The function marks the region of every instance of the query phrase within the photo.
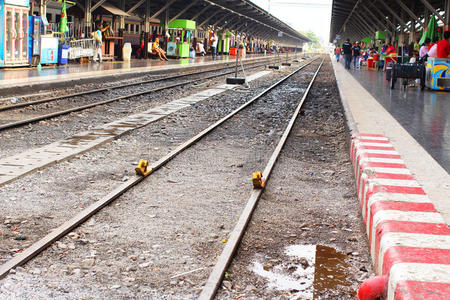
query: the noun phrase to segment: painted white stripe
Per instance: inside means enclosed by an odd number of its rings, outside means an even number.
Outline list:
[[[373,197],[371,197],[367,205],[367,217],[368,218],[370,217],[371,213],[371,208],[372,204],[373,204],[380,201],[385,201],[392,202],[397,200],[392,200],[391,198]],[[420,199],[412,197],[411,199],[406,199],[404,198],[409,198],[402,195],[404,197],[399,200],[403,202],[424,203],[431,203],[430,199],[426,196],[422,196],[421,201],[416,201]],[[376,226],[374,226],[372,232],[372,236],[371,247],[374,251],[375,244],[375,240],[376,240],[374,235],[376,231],[375,230]],[[367,219],[367,223],[368,223],[367,227],[367,231],[368,233],[370,223],[369,225],[370,220],[368,219]],[[383,210],[386,211],[392,211],[390,210]],[[397,197],[400,194],[396,194]],[[416,195],[411,195],[414,196],[418,196]]]
[[[360,146],[373,146],[380,147],[393,148],[393,145],[390,143],[379,143],[363,142],[356,142],[355,145]]]
[[[363,174],[365,174],[369,177],[373,176],[373,175],[378,172],[374,171],[378,168],[370,167],[365,168],[367,167],[360,168],[358,167],[355,172],[355,177],[357,181],[357,182],[361,182]],[[397,173],[392,173],[395,174],[410,174],[410,172],[407,168],[382,168],[388,170],[392,170],[392,172],[399,172]],[[409,171],[395,171],[397,170],[407,170]],[[384,172],[387,173],[391,173],[389,172]]]
[[[361,171],[358,170],[356,177],[357,179],[361,184],[363,179],[363,174],[365,179],[365,177],[369,178],[367,182],[366,183],[366,188],[369,182],[373,185],[385,185],[406,186],[420,186],[418,182],[414,180],[410,180],[390,179],[375,178],[371,177],[377,172],[373,172],[370,168],[366,170],[365,168]]]
[[[397,155],[401,155],[395,150],[385,150],[367,149],[358,149],[357,153],[358,155],[362,153],[379,154]]]
[[[386,163],[401,164],[405,164],[404,160],[400,159],[385,158],[369,157],[364,157],[359,160],[359,164],[361,164],[367,162],[379,162]]]
[[[385,254],[388,249],[395,246],[415,247],[422,248],[446,249],[450,249],[450,235],[431,235],[414,233],[394,232],[390,232],[382,236],[380,243],[380,247],[378,260],[377,271],[376,269],[377,274],[381,274]]]
[[[369,190],[371,190],[376,186],[387,186],[408,187],[421,187],[417,181],[413,180],[395,180],[385,179],[369,178],[363,188],[360,188],[360,198],[358,199],[362,199],[362,203],[366,204],[368,200],[367,198],[367,194]],[[398,193],[401,194],[407,194],[405,193]],[[365,205],[364,208],[366,207]]]
[[[358,199],[362,199],[362,203],[366,203],[367,201],[366,196],[367,198],[367,192],[372,189],[376,186],[389,186],[410,187],[421,187],[417,181],[415,180],[394,180],[390,179],[368,178],[363,188],[362,187],[362,183],[364,179],[366,177],[364,173],[360,180],[361,184],[359,187]]]
[[[383,221],[389,220],[390,221],[405,221],[421,223],[443,223],[444,221],[441,215],[437,212],[426,212],[410,211],[388,210],[380,210],[373,216],[372,221],[372,243],[375,239],[376,229],[377,225]],[[367,222],[366,227],[367,232],[369,232],[370,224],[371,223]]]
[[[375,140],[386,141],[390,140],[386,137],[375,137],[369,136],[361,135],[354,138],[356,140],[364,139],[369,140]]]
[[[411,175],[411,173],[409,169],[407,168],[393,168],[375,167],[367,167],[362,171],[373,174],[374,173],[379,173],[398,174],[406,174]]]
[[[398,174],[404,174],[411,175],[411,172],[407,169],[382,168],[368,168],[364,169],[361,175],[357,181],[358,185],[357,186],[359,192],[358,194],[358,198],[360,201],[361,193],[361,189],[363,182],[363,180],[371,177],[375,175],[375,173],[379,173]]]
[[[436,282],[439,283],[450,283],[450,265],[435,264],[415,263],[398,263],[393,266],[390,271],[389,278],[388,287],[388,291],[387,300],[393,300],[395,296],[395,291],[397,286],[399,282],[406,281]]]

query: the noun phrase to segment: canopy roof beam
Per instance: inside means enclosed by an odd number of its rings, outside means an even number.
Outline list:
[[[196,21],[198,17],[208,10],[211,6],[211,4],[209,4],[205,7],[199,12],[191,18],[189,19]]]
[[[425,26],[423,22],[415,15],[411,9],[400,0],[396,0],[396,1],[405,12],[412,18],[422,26],[422,28],[425,28]]]
[[[379,0],[378,2],[382,4],[383,7],[391,14],[392,14],[395,19],[397,19],[398,22],[405,27],[407,27],[405,23],[402,18],[395,13],[385,2],[384,0]],[[393,27],[395,28],[398,26]]]
[[[163,7],[150,17],[150,19],[156,18],[158,16],[163,12],[169,7],[170,7],[170,5],[174,3],[177,0],[169,0]]]
[[[140,0],[140,1],[136,3],[133,7],[132,7],[126,12],[129,14],[133,12],[143,4],[147,1],[145,0]]]
[[[170,23],[182,15],[187,11],[193,6],[199,2],[199,0],[194,0],[196,1],[193,1],[178,13],[173,17],[169,20],[169,24]]]
[[[446,24],[446,22],[445,20],[436,10],[427,0],[420,0],[428,10],[429,10],[439,19],[445,24]]]
[[[96,3],[96,4],[91,7],[91,12],[98,8],[99,7],[104,3],[107,1],[105,0],[100,0],[100,1]]]

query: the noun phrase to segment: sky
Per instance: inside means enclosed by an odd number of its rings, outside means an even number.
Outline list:
[[[316,33],[324,42],[328,42],[329,37],[331,14],[331,8],[332,0],[249,0],[265,10],[269,10],[269,1],[270,3],[270,13],[292,27],[296,30],[306,31],[310,30]]]

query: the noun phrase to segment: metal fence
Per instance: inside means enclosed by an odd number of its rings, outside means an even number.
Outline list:
[[[95,48],[95,40],[93,39],[81,39],[77,40],[69,41],[69,59],[74,60],[72,59],[77,59],[83,57],[92,57],[94,56]]]

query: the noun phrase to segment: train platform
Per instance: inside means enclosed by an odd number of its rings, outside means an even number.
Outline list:
[[[449,110],[448,95],[429,91],[420,92],[420,88],[408,88],[404,91],[401,86],[392,91],[383,77],[384,73],[362,69],[346,71],[342,64],[332,60],[342,102],[351,136],[350,141],[350,158],[353,164],[356,187],[362,218],[366,228],[374,270],[377,275],[362,284],[357,295],[362,299],[366,293],[375,289],[387,299],[417,299],[446,298],[450,289],[450,268],[448,264],[450,237],[450,177],[447,171],[449,167],[445,154],[436,156],[436,153],[445,153],[448,149],[449,136],[446,115]]]
[[[95,80],[107,80],[110,76],[116,77],[121,76],[125,77],[145,73],[155,73],[155,74],[169,70],[178,71],[176,70],[202,67],[206,67],[219,64],[232,63],[235,61],[235,56],[221,55],[216,60],[212,60],[211,56],[181,59],[169,59],[169,61],[161,61],[157,59],[133,59],[127,62],[121,61],[105,61],[101,63],[94,62],[83,64],[73,63],[62,66],[56,66],[43,67],[40,71],[35,68],[9,68],[0,70],[0,91],[7,96],[6,93],[13,93],[23,87],[28,87],[35,86],[44,88],[47,87],[61,85],[68,82],[72,83],[76,81],[83,82],[92,82]],[[271,56],[251,54],[247,54],[243,61],[255,61],[265,59]]]
[[[434,92],[429,90],[421,91],[419,87],[407,87],[406,91],[399,83],[395,89],[390,89],[389,84],[384,78],[385,73],[372,70],[363,69],[346,71],[343,65],[332,59],[341,94],[347,102],[356,127],[359,132],[384,134],[399,151],[408,166],[415,175],[446,220],[447,224],[450,224],[450,177],[448,172],[450,168],[450,125],[446,116],[450,114],[449,92]]]

